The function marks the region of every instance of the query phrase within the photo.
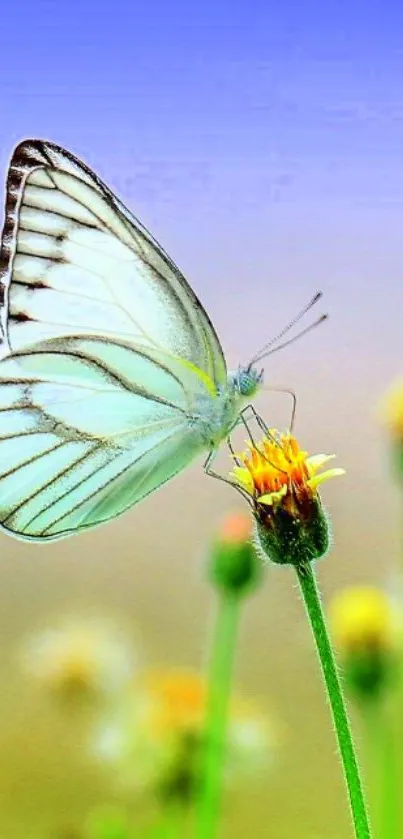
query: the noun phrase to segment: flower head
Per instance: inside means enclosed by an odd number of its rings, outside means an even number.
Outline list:
[[[390,677],[397,666],[400,629],[400,623],[397,610],[385,592],[380,589],[369,586],[352,586],[337,593],[329,605],[329,618],[336,646],[339,650],[342,660],[345,674],[349,687],[355,694],[369,696],[375,695],[390,681]]]
[[[105,694],[122,687],[133,671],[132,657],[126,642],[115,629],[103,621],[83,620],[81,621],[69,621],[43,631],[29,641],[24,650],[24,661],[25,669],[54,694],[67,699],[77,697]]]
[[[393,383],[383,398],[380,409],[380,420],[390,434],[392,462],[392,469],[397,479],[401,481],[403,477],[403,378]]]
[[[386,393],[382,401],[380,412],[383,425],[387,428],[394,440],[401,442],[403,441],[403,379],[399,379],[392,384]]]
[[[321,556],[326,552],[329,542],[328,524],[322,508],[318,492],[319,485],[332,477],[343,474],[344,470],[337,468],[321,470],[335,455],[308,455],[306,451],[301,450],[295,438],[289,433],[282,434],[272,428],[263,440],[256,445],[249,442],[247,450],[236,457],[238,462],[231,472],[232,476],[252,500],[257,523],[260,544],[265,554],[274,562],[295,564],[310,561]]]
[[[134,683],[124,705],[118,714],[103,726],[97,737],[96,750],[99,756],[114,766],[117,779],[129,789],[148,789],[164,797],[188,799],[194,795],[197,787],[201,747],[203,742],[207,700],[207,688],[204,679],[193,671],[177,668],[150,671]],[[274,739],[270,723],[266,715],[252,703],[233,698],[230,707],[228,730],[228,746],[227,753],[231,766],[245,767],[252,766],[270,752]]]

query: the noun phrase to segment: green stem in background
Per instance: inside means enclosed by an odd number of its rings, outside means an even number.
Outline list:
[[[228,709],[235,652],[240,599],[236,593],[221,591],[216,624],[214,628],[208,690],[208,703],[205,735],[206,739],[201,768],[200,790],[198,802],[196,832],[197,839],[214,839],[218,835],[220,812],[222,781]]]
[[[370,699],[367,701],[361,702],[358,707],[364,726],[364,757],[366,766],[368,798],[370,811],[371,811],[374,834],[378,839],[380,827],[380,805],[381,793],[379,755],[379,714],[380,710],[377,702]]]
[[[396,746],[390,714],[388,712],[388,708],[384,708],[379,724],[381,729],[380,735],[381,747],[381,752],[380,759],[382,771],[381,782],[381,801],[380,824],[380,839],[399,839],[400,835],[399,824],[399,791]]]
[[[346,783],[348,791],[356,839],[371,839],[371,834],[355,751],[345,704],[338,674],[334,655],[327,629],[314,572],[310,564],[296,565],[296,569],[301,590],[314,637],[332,713]]]
[[[184,835],[187,811],[184,807],[179,804],[173,805],[167,808],[164,829],[162,833],[160,839],[182,839]]]
[[[381,700],[373,699],[364,707],[360,708],[364,722],[369,784],[369,799],[373,814],[374,831],[377,839],[400,839],[400,824],[399,791],[396,740],[393,730],[393,724],[390,714],[391,709]]]
[[[187,816],[187,808],[179,803],[171,803],[165,807],[157,822],[150,826],[146,832],[142,831],[141,835],[143,839],[182,839],[185,835]],[[131,839],[131,834],[127,836],[128,839]],[[137,833],[134,834],[137,838]]]

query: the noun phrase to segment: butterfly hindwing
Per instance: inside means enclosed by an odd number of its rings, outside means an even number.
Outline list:
[[[96,525],[118,515],[169,479],[188,464],[204,448],[189,423],[188,393],[178,380],[129,346],[109,345],[100,350],[101,338],[88,339],[48,340],[30,350],[12,354],[0,361],[0,522],[3,528],[23,538],[40,540],[59,538],[71,532]],[[144,387],[145,378],[151,383],[151,390]],[[132,377],[130,383],[126,377],[129,369]],[[152,382],[159,392],[153,394]],[[135,383],[137,361],[139,374]]]

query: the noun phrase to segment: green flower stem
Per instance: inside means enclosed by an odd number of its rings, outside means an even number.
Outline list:
[[[371,834],[355,751],[345,704],[332,647],[330,642],[315,576],[312,566],[308,564],[296,566],[299,583],[314,637],[333,717],[345,779],[348,791],[356,839],[371,839]]]
[[[166,815],[165,828],[161,835],[161,839],[183,839],[186,821],[187,809],[179,804],[172,804],[167,810]]]
[[[358,709],[362,718],[364,730],[364,756],[366,767],[368,797],[370,810],[372,815],[372,822],[375,835],[378,839],[380,830],[381,792],[381,777],[379,762],[379,733],[378,717],[379,711],[378,702],[369,698],[367,701],[357,702]]]
[[[208,703],[205,735],[206,739],[201,769],[201,781],[197,812],[196,839],[214,839],[218,834],[220,811],[223,768],[228,710],[231,683],[235,653],[240,599],[237,594],[223,591],[220,595],[216,624],[214,628],[208,692]]]
[[[158,821],[151,825],[148,830],[141,829],[141,833],[134,832],[133,838],[140,839],[140,834],[143,839],[184,839],[188,812],[186,807],[177,803],[170,803],[163,807]],[[132,839],[132,832],[127,835],[127,839]],[[116,839],[120,839],[120,835],[115,837]],[[112,835],[109,839],[115,839]],[[126,839],[126,836],[121,838]]]
[[[380,712],[378,719],[379,735],[379,751],[378,758],[381,771],[380,792],[379,839],[398,839],[401,835],[399,827],[399,790],[396,745],[390,713],[390,709],[384,707]]]
[[[360,708],[364,721],[370,795],[369,798],[373,814],[374,833],[378,839],[399,839],[401,834],[399,828],[400,811],[399,804],[399,790],[396,745],[396,738],[393,731],[393,722],[390,715],[390,708],[386,707],[384,702],[375,699]]]

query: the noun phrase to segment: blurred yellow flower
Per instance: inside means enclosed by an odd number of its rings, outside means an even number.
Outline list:
[[[148,789],[163,795],[189,798],[193,793],[197,779],[199,757],[206,711],[207,691],[203,678],[193,671],[173,668],[149,671],[134,683],[120,712],[100,727],[95,740],[95,751],[98,757],[112,765],[121,784],[129,788]],[[231,775],[244,772],[269,756],[275,743],[275,737],[268,717],[253,704],[234,698],[230,707],[228,734],[228,762]]]
[[[397,654],[400,643],[401,622],[397,609],[385,592],[373,586],[352,586],[337,593],[329,604],[329,618],[335,645],[340,651],[350,686],[361,693],[371,694],[378,691],[386,682],[397,665]]]
[[[393,648],[396,643],[396,617],[390,601],[386,594],[379,588],[368,586],[354,586],[344,589],[336,594],[330,603],[329,614],[334,639],[337,646],[343,652],[353,652],[363,649],[380,649],[387,650]]]
[[[206,689],[203,681],[198,674],[191,671],[176,669],[170,670],[160,670],[149,671],[145,678],[145,689],[150,699],[148,724],[151,737],[158,737],[182,731],[193,730],[202,727],[206,702]]]
[[[322,454],[308,456],[307,452],[302,450],[294,437],[288,433],[283,434],[275,429],[269,429],[266,437],[256,444],[249,442],[247,450],[236,456],[237,463],[230,475],[252,500],[260,545],[264,553],[274,562],[292,564],[310,561],[320,557],[326,552],[329,542],[328,524],[320,503],[318,488],[323,482],[333,477],[344,474],[344,470],[339,468],[322,469],[335,456]]]
[[[403,377],[394,382],[386,392],[381,402],[380,409],[380,418],[382,423],[389,432],[394,440],[399,441],[403,441]]]
[[[94,694],[108,694],[121,688],[133,674],[134,660],[126,640],[115,627],[104,621],[86,620],[67,621],[57,627],[47,629],[29,640],[23,651],[23,663],[26,671],[45,687],[56,694],[66,698]]]

